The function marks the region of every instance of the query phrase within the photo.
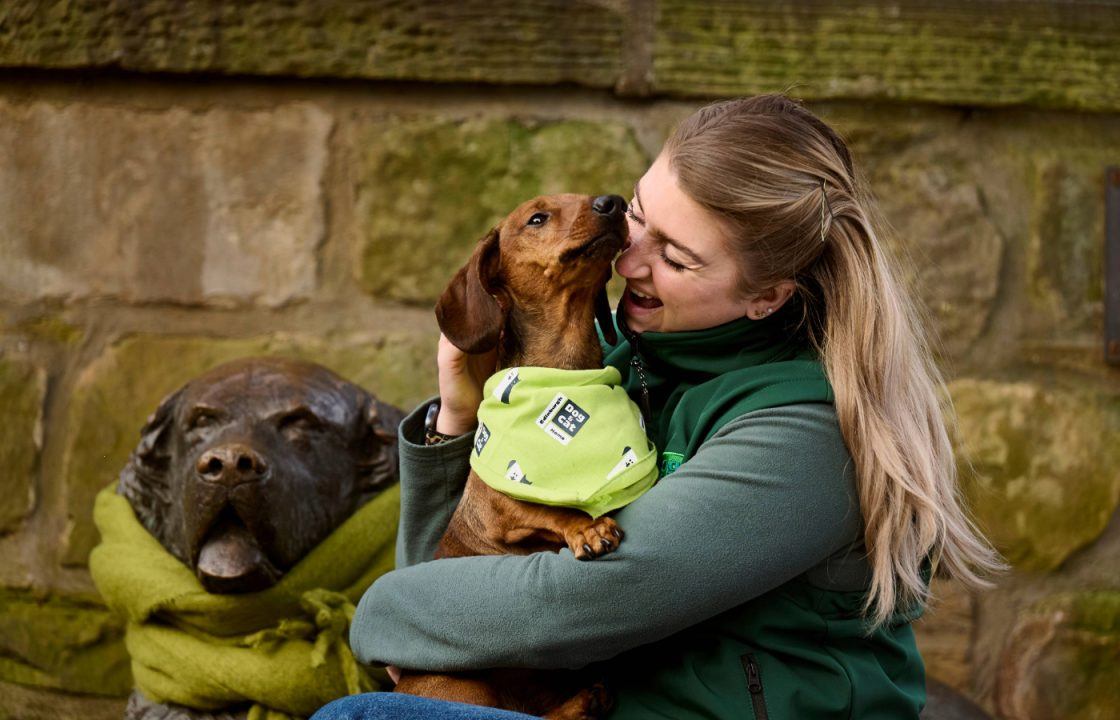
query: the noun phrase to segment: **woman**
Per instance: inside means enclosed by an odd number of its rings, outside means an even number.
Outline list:
[[[836,133],[807,110],[778,94],[713,103],[682,122],[636,188],[630,210],[630,243],[615,265],[628,284],[616,318],[625,340],[606,352],[606,362],[620,368],[631,396],[648,410],[648,430],[662,452],[662,480],[616,517],[628,535],[619,552],[599,561],[579,563],[567,552],[426,562],[445,525],[465,473],[486,358],[468,358],[442,342],[439,361],[442,404],[436,430],[463,438],[425,448],[420,410],[402,423],[402,531],[397,570],[378,581],[362,599],[352,627],[351,642],[359,659],[421,669],[456,670],[491,667],[575,668],[603,660],[618,701],[610,718],[733,718],[916,717],[925,700],[924,671],[910,624],[928,599],[928,578],[934,573],[976,588],[1000,562],[963,514],[957,495],[955,466],[938,398],[942,385],[912,306],[870,221],[871,203],[858,184],[848,149]],[[321,717],[407,717],[407,705],[426,717],[506,717],[510,714],[382,695],[353,698],[328,706]]]

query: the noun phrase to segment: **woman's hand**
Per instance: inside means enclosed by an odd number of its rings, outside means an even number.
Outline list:
[[[454,345],[441,332],[437,356],[439,389],[441,400],[441,407],[436,423],[436,431],[448,435],[460,435],[472,431],[477,423],[477,411],[482,399],[483,387],[486,379],[496,371],[496,350],[477,355],[465,353]]]

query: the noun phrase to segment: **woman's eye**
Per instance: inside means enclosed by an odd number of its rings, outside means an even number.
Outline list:
[[[529,219],[527,223],[528,226],[539,226],[545,224],[550,217],[548,213],[534,213]]]
[[[628,205],[626,210],[626,214],[628,218],[632,220],[636,223],[644,226],[644,220],[640,217],[639,217],[634,209],[634,201],[631,201]]]
[[[688,267],[670,259],[664,249],[662,249],[660,254],[663,261],[673,270],[677,272],[683,272],[689,269]]]

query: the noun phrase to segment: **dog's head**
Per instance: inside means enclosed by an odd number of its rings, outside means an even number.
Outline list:
[[[604,287],[611,276],[611,262],[625,244],[628,231],[625,219],[626,201],[618,196],[592,196],[566,194],[537,197],[522,204],[479,241],[469,262],[458,271],[436,305],[436,316],[441,330],[460,350],[477,354],[495,348],[514,305],[529,316],[546,314],[557,303],[594,303],[595,314],[609,342],[616,342]]]
[[[398,479],[396,428],[402,413],[319,365],[280,358],[248,358],[224,364],[191,381],[164,399],[141,430],[141,440],[120,476],[118,491],[129,500],[141,522],[168,550],[194,570],[207,591],[222,593],[250,592],[268,587],[368,499]]]

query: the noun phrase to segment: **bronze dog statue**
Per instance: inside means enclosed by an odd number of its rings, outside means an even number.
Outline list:
[[[398,480],[396,430],[403,413],[319,365],[281,358],[249,358],[226,363],[200,376],[165,398],[143,426],[140,442],[119,477],[118,493],[127,499],[140,523],[173,555],[191,569],[207,592],[218,594],[252,593],[269,587],[368,500]],[[150,702],[137,691],[131,696],[125,717],[149,720],[241,717],[224,713],[208,713]]]

